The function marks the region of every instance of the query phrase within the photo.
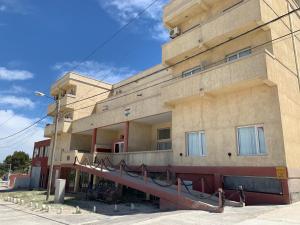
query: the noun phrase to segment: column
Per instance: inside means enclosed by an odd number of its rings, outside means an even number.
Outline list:
[[[128,145],[129,131],[129,121],[126,121],[124,127],[124,152],[128,152]]]
[[[79,186],[80,172],[78,169],[76,171],[74,185],[74,192],[78,192]]]
[[[91,150],[91,154],[94,154],[95,152],[96,142],[97,144],[96,140],[97,142],[97,128],[94,128],[93,132],[92,141]]]

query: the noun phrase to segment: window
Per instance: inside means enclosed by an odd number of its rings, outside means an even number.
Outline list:
[[[205,156],[207,155],[206,144],[205,133],[204,131],[201,131],[197,132],[190,132],[186,133],[186,142],[187,156]]]
[[[49,150],[49,146],[45,146],[45,148],[44,157],[48,157]]]
[[[34,150],[33,158],[38,157],[39,150],[40,149],[36,148]]]
[[[182,77],[187,77],[200,72],[204,70],[203,66],[198,66],[196,67],[183,72],[182,75]]]
[[[168,150],[172,149],[171,133],[171,129],[169,128],[164,128],[162,129],[158,129],[157,132],[157,150]]]
[[[265,142],[264,128],[260,125],[257,125],[253,126],[241,127],[237,129],[238,147],[238,154],[243,156],[260,155],[265,155],[267,152]]]
[[[247,48],[247,49],[242,50],[234,53],[227,56],[226,57],[226,62],[228,62],[233,61],[246,56],[251,54],[252,52],[251,48]]]

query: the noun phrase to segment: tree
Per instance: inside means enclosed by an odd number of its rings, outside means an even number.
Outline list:
[[[16,151],[12,154],[14,155],[8,155],[4,161],[4,163],[9,164],[11,164],[11,167],[12,171],[23,172],[27,172],[28,168],[29,164],[30,166],[30,162],[31,162],[28,154],[22,151]]]

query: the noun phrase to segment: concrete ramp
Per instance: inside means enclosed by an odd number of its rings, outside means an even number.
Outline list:
[[[192,190],[189,190],[182,185],[182,181],[178,178],[177,185],[167,184],[162,181],[157,181],[147,176],[147,172],[145,171],[143,172],[144,176],[136,175],[124,170],[123,165],[118,169],[111,167],[107,167],[104,162],[99,163],[98,165],[94,164],[80,164],[75,160],[74,166],[75,168],[80,170],[80,171],[95,175],[103,178],[129,187],[152,195],[160,198],[160,205],[161,209],[183,209],[202,210],[210,212],[220,213],[223,212],[225,204],[233,206],[241,206],[241,204],[236,202],[227,201],[225,200],[223,191],[221,189],[214,195],[210,195]]]

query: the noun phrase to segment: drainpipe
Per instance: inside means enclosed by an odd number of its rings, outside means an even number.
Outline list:
[[[294,26],[292,16],[292,14],[289,14],[290,32],[291,30],[292,35],[293,51],[294,51],[295,61],[297,75],[298,81],[299,91],[300,89],[300,73],[298,55],[296,43],[296,40],[294,32]],[[292,11],[290,3],[288,1],[287,5],[288,3],[288,11],[290,12]]]
[[[124,131],[124,152],[128,152],[128,145],[129,131],[129,121],[127,121],[125,122]]]
[[[96,147],[97,135],[97,128],[94,128],[93,130],[92,143],[91,150],[91,154],[94,154],[96,150],[95,147]]]

